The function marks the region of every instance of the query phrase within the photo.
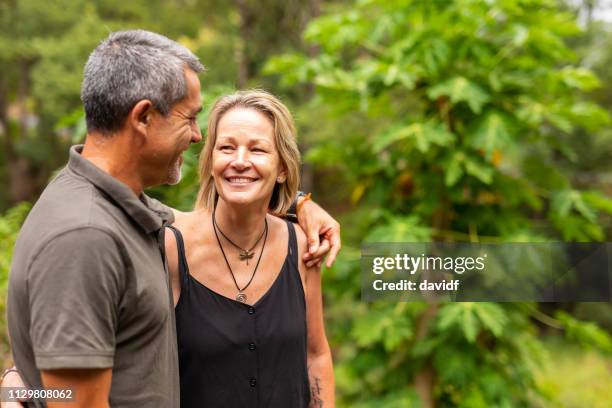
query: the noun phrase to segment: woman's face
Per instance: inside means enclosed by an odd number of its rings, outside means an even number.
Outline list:
[[[267,208],[276,183],[285,181],[286,176],[281,164],[279,155],[275,145],[273,123],[267,116],[255,109],[249,108],[237,107],[229,110],[222,116],[217,125],[217,138],[213,149],[212,164],[212,174],[217,192],[223,200],[231,204],[249,204],[260,203]]]

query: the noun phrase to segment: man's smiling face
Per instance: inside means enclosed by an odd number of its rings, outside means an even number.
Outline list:
[[[150,153],[148,159],[149,163],[144,164],[155,173],[152,178],[156,179],[154,183],[148,182],[149,185],[158,184],[177,184],[181,178],[181,169],[183,161],[182,155],[184,151],[188,149],[191,143],[197,143],[201,141],[202,137],[196,118],[202,107],[200,91],[200,84],[197,74],[191,70],[185,69],[185,75],[187,90],[187,94],[185,98],[175,104],[166,117],[158,113],[152,116],[151,131],[148,141]]]

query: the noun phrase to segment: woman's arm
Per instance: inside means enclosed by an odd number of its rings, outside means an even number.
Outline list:
[[[311,394],[310,407],[324,408],[335,407],[335,385],[331,352],[329,346],[325,332],[323,313],[321,282],[321,271],[319,266],[308,267],[301,261],[299,270],[305,277],[306,314],[308,332],[307,337],[307,363]],[[296,228],[300,250],[306,250],[307,243],[305,234],[300,228]]]
[[[2,380],[0,383],[0,387],[4,388],[5,387],[21,387],[25,388],[26,386],[20,374],[15,367],[10,367],[12,368],[8,369],[3,373]],[[18,402],[14,401],[14,402],[0,400],[0,408],[22,408],[25,406]]]
[[[331,352],[329,346],[325,332],[323,317],[323,311],[321,287],[321,272],[320,267],[312,267],[307,269],[306,274],[306,289],[307,325],[308,329],[307,340],[307,358],[308,370],[311,392],[311,401],[310,406],[319,408],[324,407],[326,408],[335,406],[335,386]]]

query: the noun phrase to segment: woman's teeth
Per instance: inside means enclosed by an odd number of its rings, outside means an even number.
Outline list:
[[[248,178],[236,177],[232,177],[227,179],[232,183],[241,184],[246,184],[255,181],[254,179]]]

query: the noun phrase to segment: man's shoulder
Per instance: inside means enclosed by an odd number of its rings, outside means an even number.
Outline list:
[[[155,212],[165,219],[169,221],[170,225],[176,221],[176,217],[184,213],[169,206],[163,203],[156,199],[143,194],[144,200],[145,205],[151,210]]]
[[[55,220],[60,220],[64,222],[77,225],[94,223],[98,220],[100,215],[104,215],[104,210],[100,212],[100,208],[105,209],[111,208],[109,199],[89,181],[64,169],[58,175],[45,189],[34,206],[31,213],[38,222],[47,222]],[[104,222],[104,217],[99,220]]]
[[[63,169],[45,189],[27,217],[21,229],[15,252],[19,253],[20,245],[25,243],[28,248],[40,248],[53,239],[74,230],[76,235],[88,230],[103,231],[113,236],[114,224],[119,222],[117,215],[120,213],[105,195],[86,180]]]

